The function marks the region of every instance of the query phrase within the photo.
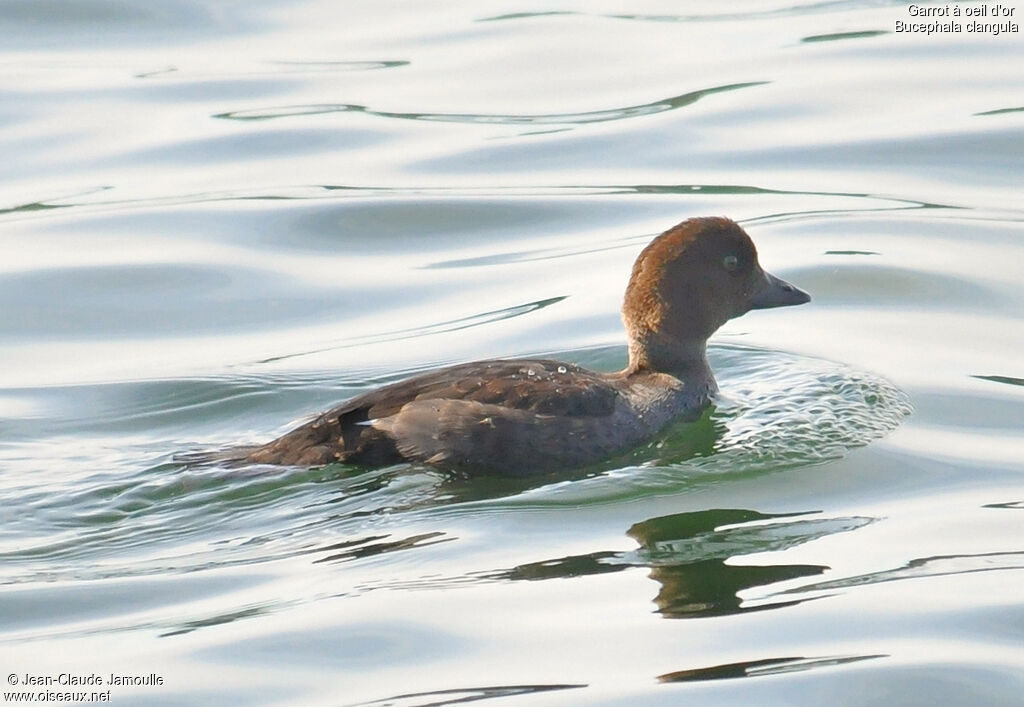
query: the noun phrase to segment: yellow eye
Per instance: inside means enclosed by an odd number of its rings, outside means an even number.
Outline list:
[[[737,256],[733,255],[728,255],[723,258],[722,263],[723,267],[729,272],[733,272],[738,268],[739,262]]]

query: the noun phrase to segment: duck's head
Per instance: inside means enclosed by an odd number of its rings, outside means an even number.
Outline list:
[[[705,217],[686,220],[660,235],[645,248],[636,260],[625,296],[622,312],[630,344],[630,368],[669,371],[684,365],[697,355],[702,362],[705,342],[722,324],[751,310],[802,304],[811,300],[808,294],[761,269],[753,242],[740,226],[727,218]]]

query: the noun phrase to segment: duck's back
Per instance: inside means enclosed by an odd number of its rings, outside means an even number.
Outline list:
[[[638,418],[626,387],[617,376],[597,373],[555,360],[487,360],[446,368],[393,384],[354,398],[251,453],[247,457],[251,462],[303,465],[345,462],[377,466],[407,460],[493,473],[522,475],[593,462],[625,447],[650,432]]]

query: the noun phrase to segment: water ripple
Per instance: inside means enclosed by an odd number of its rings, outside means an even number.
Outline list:
[[[593,13],[577,11],[541,11],[508,13],[480,18],[478,22],[521,20],[555,16],[590,16],[616,20],[647,22],[667,22],[676,23],[729,21],[729,22],[754,20],[766,18],[800,16],[822,13],[839,12],[863,9],[864,4],[863,0],[824,0],[820,2],[798,3],[782,7],[742,12],[714,11],[686,14],[641,14]],[[905,4],[900,0],[877,0],[872,4],[897,6]],[[722,9],[729,5],[721,5]]]
[[[1024,552],[994,552],[988,553],[937,556],[913,559],[901,567],[850,577],[823,582],[819,582],[787,590],[779,594],[800,594],[827,591],[888,582],[928,577],[935,577],[1001,570],[1024,570]]]
[[[888,31],[880,30],[869,30],[865,31],[856,31],[804,36],[800,41],[804,43],[812,43],[855,39],[868,38],[888,34]]]
[[[772,675],[801,671],[824,667],[831,667],[860,661],[888,657],[884,654],[871,654],[867,655],[833,656],[820,657],[789,656],[738,662],[705,667],[680,670],[658,676],[658,681],[669,683],[728,679]]]
[[[204,72],[191,70],[183,71],[179,67],[169,66],[138,73],[134,78],[145,79],[188,78],[221,79],[284,74],[329,73],[340,72],[354,72],[396,68],[410,65],[410,60],[379,60],[377,61],[270,61],[263,64],[268,68],[255,68],[233,71],[208,71]]]
[[[474,701],[570,689],[587,687],[587,684],[536,684],[534,685],[495,685],[476,687],[460,687],[427,692],[406,693],[351,705],[351,707],[441,707],[445,705],[462,704]]]
[[[550,306],[565,300],[568,296],[558,296],[525,303],[472,315],[467,317],[444,321],[432,324],[362,337],[348,337],[338,344],[295,353],[277,355],[254,362],[261,364],[302,357],[339,349],[361,346],[365,344],[404,340],[432,334],[455,331],[524,315]]]
[[[686,93],[649,103],[587,112],[540,114],[483,114],[461,113],[398,112],[377,110],[358,104],[318,104],[285,106],[273,108],[232,111],[216,114],[215,118],[235,120],[265,120],[308,115],[353,112],[388,118],[453,123],[467,123],[517,125],[577,125],[622,120],[669,111],[690,105],[709,95],[767,84],[766,80],[723,85]]]
[[[700,420],[671,427],[657,440],[601,466],[599,474],[567,484],[552,484],[501,502],[518,505],[577,504],[612,498],[625,498],[658,490],[676,492],[709,477],[736,477],[804,467],[839,458],[891,432],[914,410],[906,393],[888,381],[840,363],[748,347],[712,345],[708,355],[722,388],[715,408]]]
[[[10,487],[4,503],[23,512],[10,518],[0,552],[5,559],[5,583],[18,583],[58,577],[94,578],[142,575],[264,562],[313,553],[323,562],[358,559],[386,552],[426,547],[455,538],[436,522],[447,517],[446,508],[462,515],[530,504],[592,504],[613,496],[635,497],[653,491],[679,491],[709,475],[741,476],[805,466],[838,457],[892,430],[910,410],[905,394],[884,381],[839,364],[743,347],[715,346],[710,353],[725,395],[714,412],[697,423],[677,425],[652,444],[593,469],[522,481],[463,479],[405,464],[371,471],[338,466],[309,469],[268,468],[224,469],[163,462],[131,474],[93,471],[99,452],[54,440],[47,452],[65,471],[46,485],[27,472],[24,487]],[[718,538],[725,554],[742,553],[748,539],[761,548],[784,548],[812,537],[858,528],[866,519],[850,518],[757,528],[753,537],[736,530]],[[163,395],[177,415],[207,414],[213,390],[203,392],[200,381],[190,381],[188,397]],[[625,354],[621,346],[576,353],[575,360],[609,369]],[[677,564],[684,549],[661,543],[654,554],[634,561],[659,567],[666,551]],[[233,388],[213,381],[219,396],[259,395],[259,382]],[[114,390],[109,405],[131,404],[133,394]],[[122,446],[111,466],[123,469],[133,450]],[[397,535],[391,519],[396,513],[405,518]],[[160,412],[144,405],[134,411],[152,415]],[[651,532],[637,525],[635,538],[647,537]],[[143,429],[154,424],[143,418]]]

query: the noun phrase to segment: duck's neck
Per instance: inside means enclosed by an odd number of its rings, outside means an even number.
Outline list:
[[[647,373],[663,373],[671,375],[687,384],[703,384],[710,387],[714,386],[713,374],[707,360],[705,340],[684,341],[651,333],[631,341],[629,347],[629,363],[624,373],[628,375]]]

